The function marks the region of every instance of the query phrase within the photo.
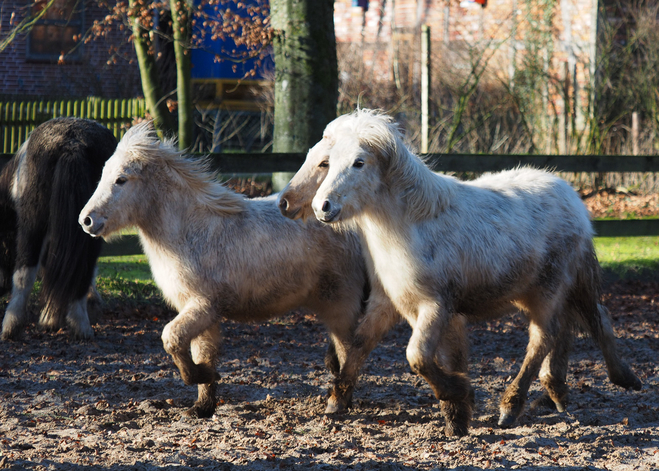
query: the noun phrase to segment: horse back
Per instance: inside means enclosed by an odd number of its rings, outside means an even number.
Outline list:
[[[259,321],[283,314],[295,308],[307,308],[316,312],[326,310],[329,305],[343,303],[345,299],[355,300],[355,309],[359,309],[359,304],[366,282],[366,273],[358,239],[352,233],[342,234],[314,221],[306,224],[288,219],[281,215],[274,198],[249,200],[245,212],[239,215],[222,217],[221,227],[210,233],[208,243],[202,243],[204,254],[196,253],[195,258],[206,267],[199,270],[199,274],[212,272],[214,286],[202,288],[205,293],[213,292],[213,303],[226,318],[242,321]],[[199,288],[203,282],[199,277]]]
[[[562,180],[546,172],[532,169],[518,169],[512,171],[490,174],[471,182],[462,182],[457,186],[454,199],[439,216],[416,224],[412,240],[414,284],[423,287],[431,297],[439,295],[452,304],[456,310],[472,317],[495,317],[511,309],[509,303],[521,300],[534,303],[538,296],[551,297],[573,282],[592,258],[592,227],[585,207],[574,190]]]

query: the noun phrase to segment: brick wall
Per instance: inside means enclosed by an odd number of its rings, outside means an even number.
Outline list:
[[[127,98],[142,95],[138,69],[131,44],[125,42],[124,37],[114,33],[108,39],[93,41],[82,46],[82,52],[80,61],[65,60],[64,64],[27,60],[27,36],[19,36],[0,55],[0,96],[46,97],[66,97],[99,96],[107,98]],[[30,2],[26,0],[2,0],[1,31],[6,32],[11,28],[9,22],[12,11],[18,11]],[[97,7],[85,9],[83,31],[86,31],[95,19],[103,18],[108,13]],[[113,64],[110,49],[117,54]]]

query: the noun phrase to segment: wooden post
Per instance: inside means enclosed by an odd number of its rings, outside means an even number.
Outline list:
[[[513,0],[512,4],[511,25],[511,32],[509,48],[509,61],[508,68],[509,80],[511,91],[514,87],[514,82],[516,66],[516,51],[517,45],[516,41],[517,31],[517,0]]]
[[[632,112],[632,133],[631,131],[632,137],[632,151],[633,155],[639,155],[639,119],[638,112]]]
[[[422,25],[421,30],[421,142],[421,153],[428,153],[429,139],[429,122],[428,118],[429,112],[429,101],[431,84],[430,81],[430,64],[431,66],[430,51],[431,46],[430,39],[430,27],[427,25]]]
[[[448,45],[450,41],[450,16],[449,18],[450,12],[450,1],[446,0],[444,7],[444,24],[443,41],[444,45]]]

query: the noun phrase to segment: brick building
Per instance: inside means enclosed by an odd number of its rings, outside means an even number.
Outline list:
[[[334,17],[337,42],[341,44],[362,44],[364,51],[375,49],[385,51],[389,58],[389,66],[392,61],[393,43],[408,40],[424,24],[431,27],[432,42],[446,45],[463,43],[474,44],[488,42],[493,46],[500,47],[501,42],[505,43],[502,48],[511,59],[525,48],[525,38],[534,23],[549,22],[554,49],[555,58],[560,61],[571,61],[571,66],[576,62],[588,68],[594,49],[598,0],[466,0],[459,2],[455,0],[336,0]],[[551,15],[547,15],[547,8],[552,8]]]
[[[365,65],[375,68],[381,80],[391,80],[394,62],[404,55],[403,59],[414,62],[416,58],[408,57],[422,24],[430,25],[434,50],[446,53],[463,46],[485,42],[499,50],[497,60],[493,62],[500,74],[513,76],[514,65],[528,47],[526,43],[531,23],[546,20],[546,8],[553,8],[549,27],[554,52],[546,65],[549,73],[566,78],[578,90],[585,90],[595,49],[595,22],[598,0],[476,0],[483,3],[467,0],[335,0],[335,29],[339,47],[350,45],[359,52]],[[136,96],[141,94],[138,69],[134,62],[133,46],[118,35],[81,45],[62,57],[62,53],[76,44],[73,38],[85,32],[95,20],[107,14],[91,1],[83,10],[73,11],[74,5],[85,4],[74,0],[56,0],[56,8],[42,19],[28,36],[19,36],[0,56],[0,95],[41,96],[102,96],[107,98]],[[9,12],[26,8],[30,0],[4,0],[1,31],[11,30]],[[72,18],[67,23],[61,18]]]
[[[132,45],[118,35],[79,45],[78,37],[87,31],[95,19],[102,19],[107,12],[97,7],[95,2],[84,3],[73,0],[56,0],[55,4],[39,21],[28,35],[19,35],[0,55],[0,97],[69,97],[100,96],[106,98],[125,98],[141,95],[139,71],[135,63]],[[2,0],[1,31],[10,31],[11,12],[16,12],[15,18],[22,18],[22,13],[32,1],[27,0]]]
[[[571,129],[583,129],[585,123],[584,114],[589,101],[590,80],[594,75],[597,50],[598,0],[335,0],[335,30],[339,49],[350,49],[370,71],[375,80],[388,81],[400,79],[396,75],[402,67],[407,75],[408,83],[420,81],[420,33],[422,25],[429,25],[431,34],[433,73],[444,73],[447,69],[468,71],[470,67],[468,51],[488,50],[494,55],[488,65],[488,73],[496,75],[497,81],[514,85],[514,79],[528,54],[536,54],[547,82],[541,94],[541,114],[552,115],[541,127],[548,129],[549,121],[557,122],[558,127],[553,131],[558,137],[560,150],[566,151],[565,139]]]

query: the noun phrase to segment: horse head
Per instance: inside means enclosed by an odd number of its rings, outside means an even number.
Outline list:
[[[144,182],[149,178],[142,178],[147,162],[142,151],[149,149],[158,143],[158,138],[150,123],[146,122],[133,127],[128,131],[104,166],[101,178],[95,191],[81,212],[78,221],[83,230],[94,237],[106,237],[128,226],[135,225],[140,217],[140,213],[147,207],[150,199],[144,190]]]
[[[278,205],[280,210],[283,215],[291,219],[296,219],[300,218],[306,221],[313,213],[311,209],[311,202],[318,189],[327,175],[329,166],[329,152],[333,145],[333,141],[329,134],[325,132],[323,139],[310,149],[303,165],[280,194]]]
[[[348,220],[367,206],[377,206],[381,194],[386,188],[388,171],[399,146],[399,132],[390,117],[375,111],[362,109],[350,114],[339,117],[328,126],[333,145],[329,149],[328,156],[325,160],[327,169],[325,177],[318,187],[315,195],[312,199],[311,207],[317,219],[326,223],[331,223]]]

